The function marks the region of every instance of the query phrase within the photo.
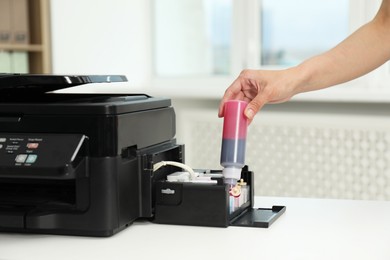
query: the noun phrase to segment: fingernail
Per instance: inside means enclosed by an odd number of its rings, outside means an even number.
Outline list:
[[[248,109],[247,110],[245,114],[248,119],[253,119],[254,115],[254,111],[250,108]]]

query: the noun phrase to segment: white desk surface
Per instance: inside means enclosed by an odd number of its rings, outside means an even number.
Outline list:
[[[328,260],[343,259],[353,260],[360,259],[390,259],[390,202],[287,198],[256,197],[256,207],[269,207],[273,205],[287,205],[287,210],[269,229],[236,227],[218,228],[153,224],[148,222],[136,222],[126,229],[110,238],[96,238],[52,235],[10,234],[0,233],[0,260],[39,259],[72,259],[114,259],[149,259],[154,260],[197,259],[235,259],[246,260],[250,259],[273,260],[281,259],[285,260],[324,259]]]

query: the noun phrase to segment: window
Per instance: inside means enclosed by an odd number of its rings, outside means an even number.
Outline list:
[[[319,0],[315,1],[305,0],[263,0],[261,6],[261,21],[260,25],[261,31],[261,65],[277,65],[288,66],[295,65],[305,59],[328,50],[344,39],[349,33],[349,2],[346,0],[329,0],[325,1]]]
[[[298,0],[294,1],[284,0],[166,0],[153,0],[153,91],[178,97],[204,97],[219,98],[241,70],[246,68],[259,69],[278,69],[295,65],[307,58],[321,53],[331,48],[348,36],[350,32],[354,30],[372,18],[379,6],[381,0]],[[321,98],[343,100],[354,99],[356,88],[340,88],[341,92],[334,92],[328,96],[320,94]],[[356,82],[361,88],[368,89],[368,80]],[[390,74],[383,69],[383,74]],[[368,95],[364,94],[363,99]]]
[[[225,75],[230,73],[231,53],[232,9],[232,0],[156,0],[154,3],[154,8],[155,70],[156,76],[165,77],[198,76]]]

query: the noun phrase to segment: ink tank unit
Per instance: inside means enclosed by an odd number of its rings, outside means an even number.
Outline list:
[[[268,228],[273,223],[285,212],[286,206],[274,206],[271,208],[253,208],[254,204],[254,192],[253,188],[254,180],[254,175],[252,171],[249,171],[248,166],[244,166],[241,171],[240,180],[237,185],[239,190],[236,194],[232,194],[230,185],[225,183],[222,172],[222,170],[195,170],[198,175],[194,181],[187,178],[175,178],[170,180],[169,176],[164,180],[160,180],[156,182],[155,191],[155,205],[154,222],[162,224],[174,224],[204,226],[225,227],[231,226],[254,227]],[[179,176],[175,172],[173,175]]]
[[[155,222],[159,223],[225,227],[231,226],[269,227],[285,210],[285,206],[275,206],[270,209],[253,209],[254,200],[253,181],[254,174],[245,165],[245,147],[247,131],[247,119],[244,114],[247,102],[236,100],[231,100],[224,103],[224,118],[220,165],[224,167],[221,171],[213,170],[191,172],[191,168],[183,167],[188,173],[178,172],[168,175],[166,179],[158,181],[156,185]]]

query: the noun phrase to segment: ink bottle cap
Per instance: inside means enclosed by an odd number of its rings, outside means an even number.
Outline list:
[[[227,184],[236,185],[238,180],[241,178],[241,168],[231,167],[224,167],[222,171],[224,178],[224,182]]]

